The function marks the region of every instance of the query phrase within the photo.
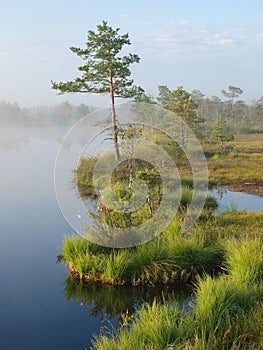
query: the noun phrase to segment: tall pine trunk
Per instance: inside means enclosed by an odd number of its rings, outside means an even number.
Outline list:
[[[113,81],[112,71],[109,72],[110,91],[111,107],[112,125],[112,130],[113,140],[115,151],[115,157],[118,162],[120,160],[120,156],[118,140],[118,132],[116,122],[115,102],[114,98]]]

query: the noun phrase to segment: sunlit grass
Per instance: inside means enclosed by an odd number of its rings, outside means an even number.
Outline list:
[[[102,350],[147,349],[157,350],[162,349],[166,349],[168,344],[172,344],[177,338],[182,337],[183,331],[186,327],[184,319],[181,317],[176,304],[167,304],[161,305],[154,302],[152,306],[146,304],[141,310],[136,321],[132,325],[131,329],[125,328],[114,337],[110,336],[110,339],[107,335],[97,338],[97,342],[93,345],[95,349]]]
[[[251,153],[251,152],[255,153],[259,153],[263,152],[263,134],[252,134],[238,135],[235,137],[235,141],[231,142],[240,152]]]
[[[127,274],[128,274],[128,270],[130,266],[130,262],[131,256],[127,250],[123,250],[115,251],[113,250],[109,255],[105,262],[106,264],[101,276],[102,278],[105,282],[109,281],[112,284],[120,284],[124,283],[126,273]]]
[[[207,277],[199,281],[196,292],[196,305],[190,313],[179,309],[175,302],[170,302],[163,305],[156,303],[152,305],[146,304],[139,312],[132,323],[114,334],[110,332],[95,338],[93,348],[99,350],[119,349],[117,350],[140,349],[165,350],[172,349],[210,350],[233,349],[262,349],[263,344],[262,337],[263,306],[262,299],[262,286],[243,286],[233,283],[230,276],[222,276],[217,279]]]
[[[263,145],[263,138],[261,134],[255,135],[238,135],[235,141],[229,143],[233,148],[234,151],[227,155],[219,155],[217,154],[208,161],[209,169],[209,178],[213,180],[224,182],[223,183],[241,181],[245,182],[262,180]]]
[[[226,242],[227,251],[226,258],[227,266],[230,271],[232,278],[235,283],[260,283],[263,279],[263,239],[258,237],[253,238],[245,237],[241,240],[231,239]]]
[[[117,249],[107,248],[92,243],[80,236],[65,237],[62,253],[72,272],[76,278],[99,280],[113,284],[129,283],[134,285],[179,282],[185,282],[196,278],[204,273],[214,273],[224,267],[226,258],[234,264],[235,258],[239,262],[243,255],[252,261],[257,261],[261,255],[256,255],[250,246],[254,240],[263,238],[263,213],[229,212],[217,216],[213,216],[206,220],[201,220],[186,234],[181,234],[181,219],[179,215],[160,236],[146,243],[133,248]],[[228,245],[233,248],[227,256],[226,253],[229,240],[234,242]],[[244,267],[249,267],[248,263],[244,260]],[[257,243],[259,249],[261,243]]]
[[[262,171],[263,153],[258,155],[254,155],[248,156],[240,155],[237,157],[225,157],[222,159],[213,159],[209,161],[209,178],[212,179],[223,182],[232,181],[238,181],[240,180],[245,181],[262,180]]]
[[[209,220],[199,225],[200,229],[207,235],[215,237],[221,237],[221,241],[231,237],[239,239],[247,235],[252,238],[255,236],[263,236],[263,213],[252,213],[243,211],[241,212],[229,211],[219,215],[211,217]],[[194,230],[189,233],[194,234]]]
[[[205,238],[198,228],[195,235],[184,236],[180,231],[180,221],[177,217],[169,226],[165,232],[158,237],[146,243],[135,247],[122,249],[115,249],[105,248],[91,243],[83,237],[78,236],[66,237],[63,244],[62,252],[64,259],[69,265],[71,271],[74,276],[79,279],[90,280],[98,280],[112,284],[123,284],[127,283],[135,285],[142,284],[175,283],[173,282],[186,282],[196,278],[206,273],[212,274],[218,271],[222,265],[223,251],[219,245],[213,246],[212,242]]]

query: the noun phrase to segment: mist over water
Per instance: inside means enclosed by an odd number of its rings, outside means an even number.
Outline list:
[[[80,116],[70,118],[69,114],[62,113],[59,118],[52,121],[51,115],[48,119],[41,119],[45,114],[35,114],[31,119],[22,117],[29,114],[19,109],[17,113],[3,114],[3,106],[0,105],[0,152],[1,170],[0,193],[0,271],[2,278],[0,293],[0,331],[0,349],[9,350],[17,349],[60,350],[84,349],[90,346],[93,333],[97,335],[110,319],[112,326],[117,327],[120,313],[130,310],[135,310],[141,300],[153,300],[154,297],[163,295],[163,291],[157,290],[149,296],[149,291],[133,291],[126,289],[103,288],[78,284],[68,278],[68,269],[61,263],[56,262],[65,234],[73,234],[73,230],[63,216],[57,202],[54,184],[54,173],[57,156],[63,142],[63,154],[66,160],[65,167],[60,168],[60,177],[56,178],[57,182],[75,193],[75,199],[69,205],[68,211],[74,211],[75,203],[80,200],[79,195],[73,185],[73,171],[77,164],[82,151],[91,140],[96,133],[104,127],[105,121],[99,124],[96,112],[89,114],[76,134],[68,131],[80,120]],[[183,301],[185,296],[181,292],[176,297]],[[166,289],[165,295],[171,295]]]
[[[0,192],[1,196],[0,209],[0,269],[2,280],[0,291],[0,305],[1,309],[0,324],[1,333],[0,342],[0,348],[7,350],[16,348],[29,349],[80,349],[89,345],[89,340],[94,332],[98,332],[101,325],[99,317],[88,318],[88,310],[80,310],[79,301],[67,302],[64,296],[64,281],[68,274],[67,270],[63,264],[57,264],[56,260],[65,234],[72,234],[72,230],[67,224],[58,207],[55,194],[53,180],[55,160],[61,142],[68,128],[49,125],[44,127],[31,127],[30,126],[5,126],[0,128],[0,149],[1,171]]]
[[[99,334],[101,327],[109,326],[108,321],[117,328],[120,313],[124,313],[128,309],[133,311],[144,298],[144,292],[125,289],[90,287],[81,286],[68,279],[68,268],[62,263],[57,263],[64,235],[73,234],[73,230],[67,223],[61,212],[56,199],[54,184],[54,171],[57,154],[64,138],[73,123],[65,126],[52,125],[34,126],[18,124],[0,126],[0,152],[1,170],[0,193],[0,271],[2,278],[0,293],[0,327],[1,331],[0,342],[0,349],[11,350],[18,348],[30,350],[68,350],[89,348],[93,334]],[[62,144],[66,155],[68,150],[68,165],[64,172],[69,189],[72,185],[73,175],[71,164],[77,164],[78,159],[72,160],[72,151],[80,149],[88,143],[95,129],[99,130],[100,126],[91,129],[91,125],[97,120],[88,119],[86,127],[81,129],[76,139],[70,137]],[[147,293],[146,299],[152,300],[156,295],[162,298],[162,291],[151,291],[151,299]],[[76,200],[80,199],[76,191]],[[71,209],[74,210],[74,202]]]

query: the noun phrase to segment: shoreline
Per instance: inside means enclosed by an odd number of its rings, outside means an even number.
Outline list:
[[[240,181],[238,184],[235,180],[235,182],[221,182],[223,183],[218,182],[217,187],[225,187],[229,189],[230,190],[237,192],[243,192],[259,196],[259,197],[263,197],[263,180],[251,181],[250,182],[245,180],[246,181]]]

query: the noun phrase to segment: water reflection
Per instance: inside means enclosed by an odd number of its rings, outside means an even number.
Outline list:
[[[117,327],[123,313],[133,313],[146,301],[151,302],[156,298],[161,301],[170,298],[178,300],[182,307],[188,307],[191,290],[185,290],[176,285],[165,288],[137,288],[87,285],[67,278],[64,282],[66,270],[63,264],[55,264],[55,257],[60,253],[63,235],[73,233],[60,212],[55,196],[53,181],[54,163],[61,142],[69,126],[21,127],[17,127],[0,128],[0,142],[1,176],[0,191],[1,195],[0,210],[0,271],[5,280],[0,291],[1,326],[0,349],[9,350],[18,349],[37,350],[64,350],[83,349],[91,345],[90,340],[94,334],[99,334],[101,327],[101,321],[107,319]],[[73,175],[72,170],[76,165],[75,153],[71,156],[70,150],[73,145],[78,152],[80,144],[86,145],[91,133],[87,122],[87,128],[83,128],[76,139],[69,138],[68,143],[63,145],[69,151],[66,155],[67,164],[60,180],[65,182],[65,187],[71,186]],[[69,212],[75,211],[75,202],[70,202]],[[60,294],[64,290],[65,298]]]
[[[244,192],[240,192],[232,191],[226,188],[215,188],[209,192],[212,196],[216,199],[218,203],[218,207],[215,213],[221,213],[225,211],[241,211],[243,210],[252,212],[263,211],[263,197],[248,193]]]
[[[159,302],[170,300],[177,301],[181,308],[187,309],[191,308],[192,294],[192,288],[189,286],[176,285],[148,287],[114,286],[102,284],[89,283],[85,283],[75,280],[71,277],[68,277],[64,283],[64,296],[67,301],[77,301],[82,307],[86,307],[88,313],[90,317],[100,317],[101,321],[116,319],[120,323],[122,314],[131,315],[146,302],[151,304],[155,299]]]
[[[45,127],[39,128],[26,127],[20,126],[22,127],[4,128],[0,128],[0,136],[1,140],[0,145],[0,150],[5,152],[8,151],[20,151],[21,147],[25,147],[37,140],[40,141],[45,141],[52,140],[52,142],[56,142],[59,144],[62,140],[64,135],[68,128],[57,128],[53,126],[48,127],[44,128]]]

